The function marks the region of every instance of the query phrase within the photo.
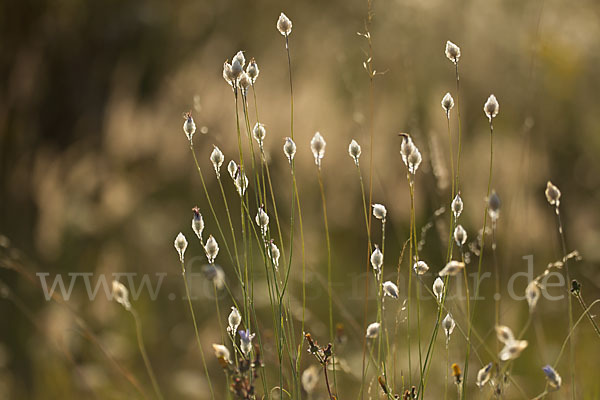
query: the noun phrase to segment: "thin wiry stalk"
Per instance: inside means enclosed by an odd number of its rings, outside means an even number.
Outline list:
[[[182,271],[182,275],[186,292],[186,297],[192,318],[194,329],[195,336],[201,356],[202,363],[209,387],[211,394],[212,399],[215,400],[215,395],[213,390],[212,385],[201,342],[194,310],[192,305],[189,287],[186,275],[185,266],[183,262],[181,264]]]
[[[330,340],[333,344],[334,340],[333,313],[332,294],[333,290],[332,285],[332,276],[331,253],[331,248],[327,212],[326,198],[323,183],[320,166],[319,166],[317,171],[318,177],[318,181],[321,195],[323,211],[323,216],[326,236],[327,258],[328,289],[329,324]],[[335,356],[332,353],[333,376],[335,391],[337,391]]]
[[[583,310],[584,310],[588,307],[587,306],[580,292],[579,291],[573,294],[575,295],[575,296],[578,300]],[[600,331],[595,321],[591,315],[587,314],[588,318],[596,333],[600,338]]]
[[[485,237],[487,225],[488,209],[488,204],[486,200],[486,204],[484,210],[484,219],[481,240],[481,245],[478,263],[477,283],[475,289],[475,299],[479,299],[480,281],[482,262],[484,254],[485,242]],[[471,347],[471,334],[472,326],[477,304],[476,302],[473,307],[473,313],[470,317],[469,330],[467,341],[467,349],[465,361],[465,367],[463,383],[464,389],[462,395],[463,400],[466,398],[466,394],[468,371],[469,358]],[[489,198],[491,187],[493,164],[493,125],[491,117],[489,122],[490,128],[490,159],[487,192],[486,198]]]
[[[460,172],[461,145],[462,127],[461,127],[460,104],[460,80],[458,66],[458,62],[456,62],[455,65],[456,84],[457,92],[457,100],[456,102],[457,106],[458,128],[458,152],[457,159],[456,182],[456,190],[459,191],[460,185],[459,186]]]
[[[141,322],[137,313],[134,308],[130,308],[129,310],[133,317],[135,322],[137,339],[139,349],[145,365],[146,369],[152,384],[153,388],[158,399],[162,400],[163,396],[157,381],[152,367],[147,354],[144,343],[142,333],[142,327]]]

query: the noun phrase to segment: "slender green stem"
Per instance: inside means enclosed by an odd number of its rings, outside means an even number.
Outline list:
[[[142,333],[142,328],[140,319],[136,311],[132,307],[129,310],[133,317],[135,321],[137,338],[139,349],[145,365],[147,372],[152,383],[153,388],[158,399],[164,399],[158,384],[152,367],[147,354],[144,343]]]
[[[461,140],[462,132],[460,110],[460,80],[458,66],[458,62],[456,62],[455,65],[456,84],[457,92],[457,99],[456,103],[457,105],[458,127],[458,152],[457,159],[456,182],[456,191],[458,192],[460,189],[459,181],[460,177],[460,170],[461,148]]]
[[[593,327],[596,333],[600,338],[600,331],[595,321],[591,315],[587,314],[588,319]],[[575,296],[579,302],[583,310],[584,310],[588,307],[587,306],[582,296],[581,297],[581,293],[577,292],[576,294],[575,292]]]

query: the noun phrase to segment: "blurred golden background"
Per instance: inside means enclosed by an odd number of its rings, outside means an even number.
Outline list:
[[[202,250],[190,231],[191,207],[200,206],[210,233],[217,232],[182,129],[182,113],[191,109],[198,129],[193,142],[211,194],[220,195],[208,156],[217,144],[227,159],[238,159],[234,101],[230,87],[222,78],[222,64],[239,50],[256,59],[261,72],[256,84],[258,110],[267,130],[266,148],[284,231],[289,228],[291,190],[288,164],[281,149],[291,121],[286,42],[274,26],[281,10],[294,21],[290,44],[294,91],[294,116],[298,182],[303,208],[307,252],[308,329],[325,344],[327,337],[325,242],[316,169],[308,143],[318,129],[328,142],[323,168],[332,240],[336,322],[345,324],[348,336],[343,355],[349,369],[344,399],[353,397],[360,384],[366,239],[358,176],[347,151],[351,138],[363,145],[362,174],[368,180],[369,128],[369,79],[363,67],[368,42],[356,32],[365,32],[367,1],[113,1],[80,2],[64,1],[4,1],[0,7],[0,225],[3,267],[15,262],[31,273],[49,272],[49,283],[56,274],[129,272],[167,275],[156,301],[144,293],[133,303],[143,319],[145,344],[167,399],[209,398],[187,309],[180,297],[184,290],[173,239],[182,230],[191,242],[186,255],[200,272]],[[373,43],[374,86],[373,201],[385,204],[389,212],[386,252],[386,271],[393,280],[401,247],[408,237],[409,199],[405,168],[400,158],[398,132],[410,132],[425,158],[417,175],[417,229],[434,220],[422,253],[434,272],[443,267],[448,231],[446,214],[434,219],[434,211],[449,203],[449,164],[446,119],[439,103],[446,92],[456,93],[454,67],[443,54],[446,39],[458,43],[462,52],[460,64],[462,136],[461,189],[466,208],[461,221],[472,238],[481,227],[489,160],[489,124],[481,108],[491,92],[499,99],[500,113],[494,123],[494,187],[503,201],[497,236],[499,260],[503,276],[526,270],[524,256],[533,255],[535,275],[562,255],[553,212],[543,194],[548,179],[562,190],[561,207],[569,250],[578,249],[584,259],[573,265],[571,275],[583,284],[583,294],[589,303],[600,295],[600,116],[597,99],[600,92],[600,3],[589,0],[574,3],[556,0],[505,1],[375,0],[370,30]],[[34,274],[32,282],[13,270],[1,268],[3,299],[0,304],[0,399],[135,398],[140,394],[103,354],[95,340],[149,389],[130,316],[103,296],[89,302],[82,280],[75,284],[69,304],[97,336],[92,341],[62,304],[46,301]],[[567,332],[565,303],[540,300],[537,325],[528,332],[530,343],[512,372],[531,398],[545,388],[541,366],[553,361]],[[194,279],[195,303],[211,375],[221,394],[226,382],[209,345],[221,341],[218,318],[224,325],[231,303],[221,295],[219,316],[204,278]],[[592,366],[597,364],[598,340],[586,320],[577,329],[576,371],[581,398],[599,398],[600,383]],[[506,300],[506,322],[518,332],[528,318],[525,301]],[[301,272],[294,263],[290,293],[292,304],[300,304]],[[266,291],[255,300],[265,320],[264,333],[268,338],[270,311]],[[493,316],[482,311],[475,322],[483,334],[493,326]],[[443,382],[443,342],[431,376]],[[463,361],[464,339],[458,337],[450,356]],[[233,272],[223,251],[218,261],[231,281]],[[431,300],[424,307],[431,315],[425,332],[428,337],[435,308]],[[222,178],[229,198],[236,196],[228,175]],[[268,370],[276,360],[270,353],[264,355]],[[451,127],[455,139],[458,127],[454,112]],[[216,212],[225,219],[223,207],[216,201]],[[444,389],[433,383],[432,396]],[[491,270],[491,261],[484,259],[484,270]],[[522,293],[526,279],[515,284]],[[566,378],[566,356],[560,365]],[[481,291],[494,290],[487,281]]]

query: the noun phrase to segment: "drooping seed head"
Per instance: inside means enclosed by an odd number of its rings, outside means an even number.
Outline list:
[[[220,169],[224,161],[224,156],[221,150],[216,146],[214,146],[213,150],[210,156],[210,160],[213,165],[217,178],[220,178]]]
[[[461,247],[466,243],[467,239],[467,233],[465,229],[460,225],[461,224],[457,225],[454,231],[454,239],[458,246]]]
[[[312,139],[310,144],[313,155],[315,159],[315,163],[320,169],[321,165],[321,160],[323,159],[325,152],[326,143],[323,137],[320,132],[316,132]]]
[[[254,138],[257,142],[261,151],[263,148],[263,143],[266,136],[266,130],[264,126],[264,124],[260,123],[257,122],[254,127],[253,130],[253,136]]]
[[[399,292],[398,288],[396,284],[390,281],[387,281],[383,283],[383,289],[384,295],[386,295],[396,299],[399,297]]]
[[[429,269],[429,267],[426,262],[420,260],[413,264],[413,269],[417,275],[422,275],[426,273]]]
[[[476,383],[479,388],[481,388],[490,380],[493,363],[490,362],[490,363],[484,366],[478,371]]]
[[[187,137],[190,142],[192,141],[192,138],[196,130],[196,126],[194,121],[190,112],[184,114],[184,118],[185,120],[183,126],[184,133],[185,133]]]
[[[495,191],[492,191],[492,192],[488,199],[488,212],[492,220],[492,221],[496,221],[499,217],[501,202],[499,197]]]
[[[291,33],[292,27],[292,23],[290,19],[282,12],[279,17],[277,23],[277,28],[279,31],[283,36],[287,36]]]
[[[359,158],[361,154],[361,146],[353,139],[350,144],[349,147],[348,151],[350,156],[352,157],[354,161],[357,166],[359,165]]]
[[[444,283],[442,279],[438,277],[434,280],[433,287],[432,287],[434,295],[436,296],[437,301],[441,303],[443,295],[444,287]]]
[[[193,213],[192,224],[192,228],[194,232],[200,240],[200,241],[204,240],[202,238],[202,233],[205,226],[204,223],[203,218],[198,207],[195,207],[192,209]]]
[[[131,305],[129,301],[128,295],[129,293],[127,288],[123,284],[116,280],[113,280],[112,285],[112,298],[124,307],[128,312],[131,308]]]
[[[463,262],[455,261],[457,260],[453,260],[446,264],[446,265],[439,273],[440,278],[441,277],[448,276],[455,276],[465,268],[465,264]]]
[[[287,137],[285,140],[283,148],[284,153],[286,156],[290,164],[291,164],[294,158],[296,151],[296,146],[294,142],[291,138]]]
[[[491,94],[484,105],[484,111],[490,122],[495,117],[496,117],[499,111],[499,104],[496,98],[493,94]]]
[[[263,207],[261,206],[258,211],[257,216],[256,214],[255,220],[258,226],[260,227],[262,235],[265,236],[267,232],[269,221],[269,217],[267,213],[265,212]]]
[[[366,334],[366,338],[372,339],[376,338],[379,334],[380,328],[380,323],[374,322],[376,323],[372,323],[367,327]]]
[[[375,245],[375,249],[372,253],[370,259],[373,268],[378,274],[381,270],[381,266],[383,265],[383,253],[382,253],[377,245]]]
[[[235,307],[231,307],[231,311],[228,317],[228,323],[227,332],[231,335],[235,335],[240,324],[242,319],[239,310]]]
[[[228,164],[227,170],[233,180],[235,180],[236,174],[237,176],[238,167],[236,163],[232,160],[231,160]]]
[[[451,204],[451,207],[454,214],[455,219],[459,219],[458,218],[461,214],[463,210],[464,205],[459,192],[459,194],[456,195]]]
[[[380,220],[385,220],[387,215],[387,211],[384,205],[380,204],[374,204],[372,205],[373,209],[373,216]]]
[[[453,98],[449,92],[448,92],[443,98],[441,102],[442,107],[446,113],[449,118],[450,112],[454,105],[454,101]]]
[[[241,330],[239,331],[240,341],[240,348],[245,356],[248,357],[252,349],[252,341],[255,336],[255,334],[251,334],[249,329],[245,330]]]
[[[460,48],[457,45],[450,41],[446,42],[445,52],[446,56],[449,60],[455,64],[457,64],[459,61],[461,54]]]
[[[562,378],[560,376],[552,366],[548,365],[547,365],[542,368],[544,373],[546,376],[548,383],[554,390],[558,390],[561,386],[562,382]]]
[[[184,256],[188,243],[184,235],[180,232],[177,236],[174,242],[174,246],[176,249],[179,255],[180,261],[182,264],[184,261]]]
[[[251,80],[253,85],[255,84],[256,80],[259,75],[260,72],[257,64],[254,58],[251,58],[251,59],[246,69],[246,73],[247,73]]]
[[[546,198],[550,205],[554,205],[555,207],[559,207],[560,203],[561,192],[560,191],[558,187],[554,185],[551,181],[547,181],[547,187],[545,191]]]
[[[219,252],[219,247],[217,242],[212,235],[209,235],[209,237],[205,244],[205,251],[209,264],[213,264]]]

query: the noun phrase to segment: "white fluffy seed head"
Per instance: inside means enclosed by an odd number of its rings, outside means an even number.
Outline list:
[[[449,118],[449,116],[450,111],[454,106],[454,102],[453,98],[449,92],[447,93],[446,93],[441,102],[442,107],[446,113]]]
[[[493,222],[494,222],[499,218],[501,203],[500,199],[494,189],[490,195],[488,199],[488,212]]]
[[[361,146],[355,141],[357,140],[352,139],[348,149],[349,154],[353,159],[356,165],[358,166],[359,164],[359,158],[361,154]]]
[[[276,245],[273,240],[271,240],[269,246],[270,255],[274,266],[277,270],[278,269],[280,256],[280,251],[278,247]]]
[[[254,58],[251,58],[251,59],[246,69],[246,73],[247,73],[252,82],[252,84],[255,84],[257,78],[260,72],[257,64]]]
[[[372,323],[367,327],[366,334],[366,338],[372,339],[376,338],[379,334],[380,328],[380,323],[374,322],[376,323]]]
[[[514,335],[512,331],[509,327],[505,326],[496,326],[495,331],[496,329],[497,339],[502,343],[506,344],[515,340]]]
[[[541,295],[540,289],[536,280],[532,280],[527,286],[525,292],[525,296],[527,300],[529,307],[530,312],[533,312]]]
[[[381,270],[381,266],[383,265],[383,253],[382,253],[377,245],[375,245],[375,249],[372,253],[370,259],[373,269],[379,274]]]
[[[229,350],[226,346],[218,344],[212,344],[217,359],[222,360],[227,363],[230,363],[230,354]]]
[[[410,173],[414,175],[416,172],[422,161],[422,157],[420,152],[417,147],[414,147],[413,151],[412,152],[408,157],[407,162],[408,160],[408,168]]]
[[[231,307],[231,311],[228,317],[228,326],[227,330],[230,335],[235,335],[239,326],[241,323],[241,315],[239,311],[236,307]]]
[[[259,209],[255,218],[256,224],[260,227],[262,235],[265,236],[267,232],[269,221],[269,217],[267,213],[265,212],[263,207],[261,206]]]
[[[266,136],[266,130],[264,126],[264,124],[260,123],[257,122],[254,127],[252,133],[253,131],[253,136],[254,138],[257,142],[261,151],[263,148],[263,143]]]
[[[459,194],[456,195],[451,204],[452,211],[454,214],[455,219],[459,219],[458,218],[461,214],[463,210],[464,205],[459,192]]]
[[[494,363],[490,363],[482,367],[478,372],[477,376],[476,385],[480,388],[482,388],[489,380],[491,376],[491,372],[493,364]]]
[[[196,130],[196,126],[191,114],[190,112],[184,114],[184,118],[185,120],[183,126],[184,133],[185,133],[189,141],[191,142],[194,134]]]
[[[404,133],[401,133],[402,139],[401,148],[400,152],[404,163],[408,168],[408,158],[415,148],[415,146],[411,138],[408,134]]]
[[[461,54],[460,48],[457,45],[450,41],[446,42],[445,52],[446,56],[449,60],[455,64],[457,64],[459,61]]]
[[[429,267],[425,261],[419,260],[413,265],[413,269],[417,275],[422,275],[426,273],[429,269]]]
[[[232,67],[233,66],[226,61],[225,60],[223,67],[223,77],[227,83],[233,86],[235,82],[236,78],[233,73]]]
[[[279,17],[277,23],[277,28],[280,33],[284,36],[288,36],[291,32],[292,28],[292,23],[290,19],[282,12]]]
[[[246,61],[244,56],[243,51],[239,50],[233,58],[233,62],[237,62],[236,61],[242,66],[240,67],[244,67]]]
[[[234,58],[232,61],[231,66],[231,74],[233,78],[233,82],[236,83],[240,77],[243,72],[243,67],[241,63],[239,57],[238,59]]]
[[[444,288],[444,283],[442,279],[438,277],[434,280],[433,287],[433,292],[438,302],[441,302],[442,300]]]
[[[205,226],[204,221],[199,209],[196,207],[192,208],[193,213],[192,224],[192,228],[197,237],[202,241],[202,233],[204,229]]]
[[[244,96],[246,95],[247,91],[253,82],[251,80],[247,73],[243,72],[240,76],[238,82]]]
[[[188,243],[184,235],[180,232],[177,236],[174,242],[174,246],[179,254],[180,262],[184,263],[184,256]]]
[[[441,277],[448,276],[455,276],[465,268],[465,264],[463,262],[455,261],[457,260],[453,260],[446,264],[446,265],[439,273],[440,278]]]
[[[212,152],[210,156],[210,160],[213,165],[217,178],[220,178],[220,169],[224,161],[224,156],[222,152],[217,146],[212,146],[214,147]]]
[[[240,349],[241,349],[244,356],[248,357],[252,349],[252,341],[255,336],[255,333],[250,333],[249,329],[244,331],[239,331],[240,339]]]
[[[387,215],[387,211],[385,206],[381,204],[374,204],[372,205],[373,209],[373,216],[380,220],[385,220]]]
[[[383,290],[384,294],[393,298],[396,299],[399,297],[399,291],[397,285],[390,281],[387,281],[383,283]]]
[[[549,204],[554,206],[559,207],[560,203],[561,192],[560,191],[558,187],[554,185],[551,181],[547,181],[547,186],[545,192],[546,197]]]
[[[219,247],[217,242],[212,235],[210,235],[204,246],[206,255],[208,260],[209,264],[213,264],[219,252]]]
[[[448,313],[442,322],[442,326],[444,330],[446,335],[447,341],[448,342],[450,338],[451,333],[452,334],[456,324],[454,320],[450,314]]]
[[[521,353],[528,345],[528,341],[524,340],[514,340],[507,343],[504,347],[499,353],[499,357],[501,361],[506,361],[517,358]]]
[[[320,169],[321,165],[321,160],[323,159],[325,152],[326,143],[323,137],[320,132],[316,132],[311,140],[310,144],[313,155],[315,159],[315,163]]]
[[[493,94],[491,94],[484,105],[484,111],[490,122],[495,117],[496,117],[499,111],[499,104],[496,98]]]
[[[112,298],[120,304],[127,310],[131,310],[131,305],[129,301],[128,295],[129,293],[127,288],[123,284],[116,280],[113,280],[112,285]]]
[[[237,174],[238,168],[236,163],[232,160],[228,163],[227,169],[229,174],[234,181]]]
[[[296,147],[295,143],[291,138],[287,137],[285,140],[283,148],[284,153],[286,156],[290,164],[291,164],[294,158],[296,151]]]
[[[242,196],[244,195],[246,190],[248,186],[248,179],[245,174],[246,173],[237,173],[236,177],[235,178],[234,183],[239,195]]]
[[[461,224],[457,225],[454,231],[454,239],[456,243],[459,247],[461,247],[466,243],[467,239],[467,233],[465,229],[464,229]]]

